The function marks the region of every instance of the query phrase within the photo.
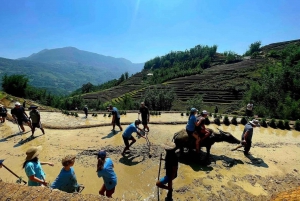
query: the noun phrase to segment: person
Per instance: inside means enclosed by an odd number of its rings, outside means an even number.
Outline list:
[[[62,159],[62,163],[63,167],[55,180],[51,185],[52,190],[53,189],[57,189],[68,193],[79,192],[79,188],[80,186],[77,182],[77,180],[74,169],[73,167],[75,162],[76,156],[74,155],[67,155]]]
[[[86,104],[83,109],[84,112],[86,116],[87,119],[88,116],[88,108]]]
[[[156,182],[156,186],[160,188],[168,190],[167,199],[168,200],[172,200],[172,194],[173,188],[172,181],[177,177],[178,167],[178,160],[177,156],[175,152],[176,145],[172,142],[169,142],[163,145],[163,146],[166,152],[166,155],[165,159],[160,158],[162,159],[159,160],[165,160],[165,164],[166,174],[167,175],[162,178],[161,178]]]
[[[7,109],[3,106],[5,105],[0,104],[0,122],[3,123],[5,122],[7,115]]]
[[[50,162],[40,162],[38,158],[39,155],[42,148],[41,146],[36,146],[38,147],[33,147],[29,148],[26,152],[26,156],[27,154],[24,164],[23,162],[23,167],[28,178],[28,186],[47,186],[48,184],[49,183],[45,181],[45,174],[43,170],[41,165],[45,165],[54,166],[54,164]]]
[[[112,106],[111,104],[109,107],[109,112],[110,110],[113,116],[112,119],[112,123],[113,127],[112,131],[115,132],[115,126],[116,124],[119,128],[121,132],[123,130],[121,125],[120,122],[120,114],[117,108]]]
[[[246,116],[250,117],[254,115],[252,113],[253,109],[253,104],[251,100],[247,105],[246,110]]]
[[[23,104],[23,108],[26,108],[26,100],[24,100]]]
[[[198,118],[198,122],[195,128],[195,133],[194,131],[193,135],[196,139],[196,152],[199,153],[200,153],[200,147],[201,141],[202,141],[207,138],[210,134],[209,129],[208,131],[205,127],[205,118],[207,117],[208,113],[206,110],[203,110],[199,116]]]
[[[189,137],[190,142],[193,137],[193,134],[195,130],[195,127],[200,125],[198,124],[201,122],[197,121],[196,115],[198,111],[196,108],[191,108],[189,117],[186,127],[186,131]],[[197,138],[196,139],[197,141]]]
[[[31,123],[28,118],[28,116],[25,111],[25,110],[18,101],[17,103],[16,101],[15,106],[11,111],[12,116],[14,119],[18,124],[24,133],[25,131],[25,129],[23,125],[23,120],[30,128],[31,130],[32,128]]]
[[[259,121],[255,119],[253,119],[253,120],[247,123],[244,128],[241,139],[241,145],[240,145],[235,148],[231,150],[234,151],[242,147],[244,147],[244,154],[247,155],[248,155],[251,147],[252,141],[253,132],[253,128],[258,127],[260,126]]]
[[[29,113],[30,118],[32,122],[32,136],[34,135],[35,129],[36,128],[40,128],[43,134],[45,134],[45,132],[43,128],[42,127],[41,120],[40,122],[41,117],[40,116],[40,112],[37,110],[38,106],[32,105],[28,108],[31,110]]]
[[[217,115],[218,111],[218,106],[215,106],[215,112]]]
[[[141,113],[143,128],[144,126],[143,130],[147,129],[147,132],[149,132],[149,128],[148,125],[150,117],[149,110],[147,106],[146,107],[144,102],[141,102],[141,106],[139,110],[139,114],[138,112],[139,116]]]
[[[114,165],[111,159],[107,157],[106,151],[102,150],[98,153],[97,160],[98,160],[97,167],[97,174],[99,178],[102,177],[104,182],[104,183],[100,189],[99,192],[99,194],[104,196],[106,191],[106,196],[110,198],[111,198],[113,193],[115,192],[115,188],[117,184],[117,177],[113,169],[114,167]]]
[[[138,125],[141,123],[140,120],[135,120],[135,122],[131,124],[127,127],[122,135],[123,140],[125,145],[125,147],[122,153],[122,156],[125,156],[125,152],[128,150],[131,150],[129,149],[136,141],[136,140],[132,135],[133,132],[135,132],[141,137],[147,139],[138,131],[142,131],[142,129],[138,128]],[[131,141],[129,145],[129,140]]]

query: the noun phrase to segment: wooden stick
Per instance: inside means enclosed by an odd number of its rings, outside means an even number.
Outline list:
[[[11,173],[15,176],[20,179],[21,178],[8,168],[2,163],[1,165]],[[28,183],[22,179],[22,183],[23,181],[26,185]]]
[[[159,171],[158,172],[158,179],[159,181],[161,167],[162,153],[160,155]],[[159,187],[157,187],[157,191],[158,201],[160,200],[159,195]]]

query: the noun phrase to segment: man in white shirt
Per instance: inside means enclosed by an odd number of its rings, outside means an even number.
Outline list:
[[[253,112],[252,114],[253,108],[253,104],[251,100],[247,105],[246,112],[246,116],[253,116]]]

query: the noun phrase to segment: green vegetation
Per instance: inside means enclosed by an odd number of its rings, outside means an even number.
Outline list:
[[[232,51],[226,51],[222,54],[225,54],[223,55],[227,57],[226,58],[225,63],[228,64],[238,62],[242,60],[242,57],[236,53]]]
[[[231,124],[236,125],[238,124],[237,119],[237,117],[235,115],[231,120]]]
[[[258,115],[262,117],[280,118],[291,119],[300,119],[300,83],[299,79],[300,75],[300,46],[291,45],[276,53],[280,56],[280,62],[276,62],[267,64],[263,67],[260,73],[261,77],[256,81],[251,83],[250,88],[245,97],[245,102],[248,102],[249,100],[253,100],[255,105],[254,112]]]
[[[266,118],[262,118],[261,123],[260,121],[261,126],[267,128],[268,126],[267,121],[266,123]]]
[[[155,110],[159,111],[166,110],[170,110],[172,106],[172,104],[175,99],[175,94],[173,89],[168,87],[163,88],[159,88],[155,87],[154,88],[150,88],[146,89],[146,90],[143,97],[145,98],[138,102],[143,102],[148,106],[149,110]]]
[[[213,47],[197,45],[189,50],[183,51],[179,51],[171,52],[165,55],[160,57],[156,57],[146,62],[144,66],[144,70],[149,70],[153,71],[153,76],[149,77],[143,77],[151,84],[155,84],[162,83],[168,80],[175,78],[194,74],[198,73],[202,73],[203,69],[210,67],[210,62],[214,57],[216,53],[217,49],[217,45],[211,46]]]
[[[291,129],[289,123],[291,123],[287,120],[284,120],[284,128],[288,130],[290,130]]]
[[[244,125],[247,124],[248,121],[246,117],[243,117],[240,122],[240,123]]]
[[[217,116],[214,120],[214,122],[215,124],[220,126],[221,122],[219,118]]]
[[[294,126],[295,130],[300,131],[300,120],[299,119],[295,121],[295,125]]]
[[[227,115],[225,115],[223,121],[224,124],[228,126],[230,123],[229,119]]]
[[[277,125],[277,127],[281,129],[285,129],[284,122],[283,120],[278,120]]]
[[[273,128],[277,128],[276,121],[273,117],[269,123],[269,126]]]
[[[261,49],[261,41],[259,41],[252,43],[249,47],[249,49],[245,52],[244,56],[251,56],[256,53],[260,51]]]
[[[187,101],[187,110],[190,110],[192,108],[197,108],[199,111],[200,109],[203,105],[203,96],[199,94],[196,95],[191,99]]]

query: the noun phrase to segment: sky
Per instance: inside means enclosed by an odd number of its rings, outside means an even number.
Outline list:
[[[44,49],[50,49],[71,46],[83,50],[109,56],[125,58],[135,63],[141,63],[158,56],[162,56],[172,51],[183,51],[198,45],[218,45],[218,53],[230,50],[242,55],[248,48],[250,44],[256,41],[261,41],[262,45],[289,40],[300,39],[300,0],[294,0],[27,0],[0,0],[0,57],[15,59],[28,56]]]

